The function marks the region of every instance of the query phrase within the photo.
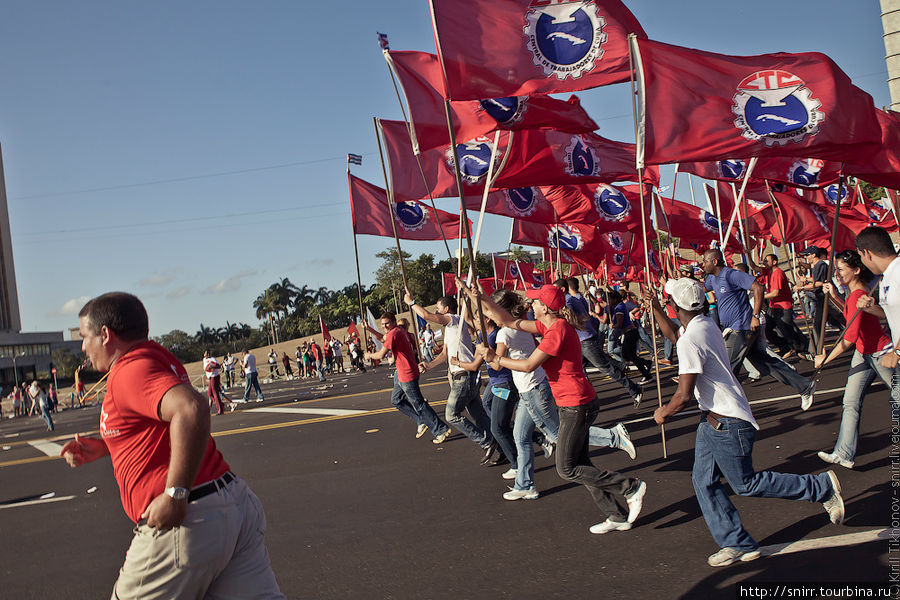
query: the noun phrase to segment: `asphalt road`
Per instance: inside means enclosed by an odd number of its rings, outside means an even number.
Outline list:
[[[696,413],[680,417],[666,427],[668,457],[663,459],[659,428],[648,418],[657,403],[656,390],[648,385],[643,405],[635,411],[627,395],[611,381],[592,376],[604,407],[597,422],[603,426],[626,420],[639,454],[634,462],[618,450],[594,449],[593,459],[599,466],[636,475],[649,484],[642,514],[631,531],[592,536],[587,528],[603,519],[585,489],[560,480],[550,459],[536,457],[538,500],[509,502],[500,498],[508,483],[499,477],[505,467],[480,467],[480,449],[458,433],[441,446],[414,437],[415,424],[389,406],[389,373],[383,368],[374,374],[334,376],[322,390],[317,382],[285,382],[263,385],[267,400],[212,419],[216,442],[235,472],[245,478],[264,503],[268,520],[267,544],[278,581],[288,598],[734,598],[736,582],[887,581],[891,554],[884,532],[891,520],[890,425],[887,388],[879,382],[868,395],[862,417],[859,450],[853,471],[834,466],[844,488],[847,516],[844,526],[831,525],[821,504],[773,499],[733,497],[747,528],[771,556],[719,569],[707,567],[706,557],[717,549],[700,514],[690,480]],[[108,598],[131,537],[131,524],[124,514],[108,458],[75,470],[46,454],[77,432],[97,431],[99,408],[93,407],[56,414],[57,430],[50,435],[38,417],[0,423],[0,596],[7,598]],[[756,468],[798,473],[826,471],[815,452],[832,447],[838,428],[849,357],[824,372],[813,408],[802,413],[796,392],[769,377],[746,386],[761,428],[753,454]],[[439,373],[431,372],[422,378],[424,396],[442,413],[449,386]],[[672,368],[664,371],[663,396],[668,399],[674,389]],[[812,372],[811,363],[798,363],[802,372]]]

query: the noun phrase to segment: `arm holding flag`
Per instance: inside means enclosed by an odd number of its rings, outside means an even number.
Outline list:
[[[412,311],[416,313],[417,316],[429,322],[435,323],[443,327],[451,323],[451,318],[447,315],[430,312],[416,302],[408,288],[406,288],[405,291],[404,302],[409,305]]]
[[[499,327],[507,327],[533,334],[539,334],[534,321],[514,317],[508,312],[495,303],[491,298],[482,294],[482,290],[468,287],[464,281],[457,277],[456,281],[458,288],[464,292],[473,302],[480,296],[481,298],[481,304],[486,316],[490,317]]]

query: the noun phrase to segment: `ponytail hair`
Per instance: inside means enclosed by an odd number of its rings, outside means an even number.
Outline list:
[[[548,310],[549,313],[566,320],[569,324],[577,330],[585,330],[587,320],[584,316],[575,314],[569,307],[565,306],[558,311],[552,311]]]

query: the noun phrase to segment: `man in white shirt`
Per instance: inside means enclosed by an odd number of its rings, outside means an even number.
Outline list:
[[[857,307],[879,317],[887,320],[894,346],[893,351],[885,353],[881,358],[881,363],[884,367],[894,370],[891,389],[891,403],[896,410],[900,411],[900,369],[897,364],[900,360],[900,261],[888,232],[882,228],[873,226],[865,229],[857,236],[856,243],[863,264],[875,274],[881,276],[879,283],[879,300],[877,304],[872,296],[864,295],[858,300]]]
[[[245,372],[246,382],[245,390],[242,402],[249,402],[249,396],[251,388],[255,389],[257,396],[257,402],[262,402],[264,398],[258,380],[258,374],[256,364],[256,357],[246,349],[243,352],[243,367]]]
[[[758,425],[753,416],[747,399],[731,368],[729,357],[719,329],[705,313],[706,299],[704,285],[688,277],[666,282],[665,289],[683,326],[677,333],[651,290],[646,294],[645,303],[651,305],[663,335],[676,344],[679,364],[679,384],[670,402],[654,411],[654,419],[660,425],[685,408],[693,398],[697,399],[702,417],[697,430],[692,480],[698,502],[712,536],[721,549],[708,558],[709,566],[725,566],[737,561],[749,561],[760,557],[758,544],[743,527],[739,514],[720,481],[723,474],[734,492],[743,496],[757,496],[821,502],[833,523],[840,524],[845,516],[839,481],[833,471],[814,475],[799,475],[753,470],[752,449]]]
[[[450,391],[445,410],[445,417],[448,423],[486,450],[481,464],[489,460],[496,446],[490,431],[491,423],[480,400],[476,383],[476,373],[467,371],[458,366],[450,364],[449,357],[454,356],[461,362],[474,362],[474,350],[468,327],[457,313],[457,299],[450,295],[441,297],[437,302],[437,312],[432,313],[416,303],[408,289],[404,300],[416,314],[428,322],[444,327],[445,342],[441,353],[428,362],[420,363],[420,369],[423,373],[446,360],[449,365]],[[471,418],[471,422],[465,415],[466,410]]]

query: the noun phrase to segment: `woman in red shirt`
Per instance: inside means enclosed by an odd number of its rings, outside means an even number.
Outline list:
[[[885,332],[878,318],[864,311],[857,312],[857,300],[868,293],[874,275],[862,263],[857,250],[848,250],[835,255],[836,278],[851,291],[844,302],[836,297],[831,283],[824,284],[824,290],[837,304],[843,304],[843,314],[849,325],[842,339],[836,344],[826,359],[824,353],[816,357],[816,368],[829,363],[845,351],[855,347],[843,398],[843,410],[839,434],[832,453],[822,451],[817,454],[824,461],[849,468],[853,468],[858,438],[859,419],[862,401],[869,386],[878,375],[890,389],[893,371],[881,365],[880,356],[892,348],[891,339]]]
[[[583,371],[581,347],[574,325],[581,326],[565,305],[565,293],[554,285],[544,285],[539,289],[525,292],[533,300],[534,321],[514,317],[487,297],[481,299],[483,310],[499,325],[542,336],[542,340],[529,358],[518,360],[499,356],[488,346],[480,345],[478,351],[495,371],[505,368],[528,373],[542,365],[558,407],[560,420],[556,457],[557,473],[565,480],[579,483],[587,487],[597,505],[607,516],[606,520],[589,528],[592,534],[629,530],[640,512],[646,484],[639,479],[596,468],[590,460],[588,439],[589,429],[599,412],[599,403],[594,388]]]

